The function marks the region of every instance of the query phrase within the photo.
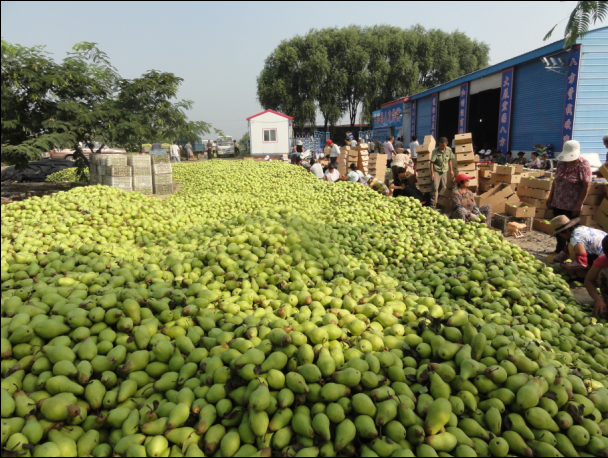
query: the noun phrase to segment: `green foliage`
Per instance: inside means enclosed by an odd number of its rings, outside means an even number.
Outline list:
[[[575,44],[578,39],[583,37],[588,33],[590,26],[598,22],[602,22],[608,15],[608,1],[602,0],[600,1],[578,1],[576,6],[573,10],[568,19],[564,34],[564,48],[568,48]],[[559,22],[548,32],[544,38],[546,40],[551,37]]]
[[[448,33],[435,29],[427,30],[420,26],[405,29],[384,25],[370,27],[353,26],[318,30],[312,29],[304,37],[298,36],[282,42],[265,61],[265,65],[258,78],[258,99],[264,108],[284,112],[295,118],[295,123],[300,126],[315,123],[317,109],[323,117],[326,131],[328,124],[334,125],[344,113],[348,114],[351,126],[355,124],[357,112],[361,110],[363,121],[371,121],[371,112],[385,102],[424,90],[487,66],[489,61],[489,45],[473,40],[461,32]]]
[[[89,164],[82,151],[83,147],[97,153],[106,145],[138,151],[142,142],[170,142],[177,138],[196,140],[199,136],[210,132],[211,124],[189,120],[184,112],[192,107],[193,101],[176,100],[178,90],[183,80],[171,73],[152,70],[135,79],[123,79],[111,64],[107,55],[96,47],[96,43],[78,43],[61,63],[54,62],[41,47],[27,48],[2,41],[1,86],[2,93],[1,122],[2,162],[22,168],[31,160],[39,159],[41,153],[54,147],[75,149],[76,165],[81,169]]]
[[[90,180],[90,175],[88,167],[82,170],[76,167],[67,168],[58,172],[56,172],[47,176],[45,181],[48,182],[58,183],[65,182],[75,182],[88,183]]]

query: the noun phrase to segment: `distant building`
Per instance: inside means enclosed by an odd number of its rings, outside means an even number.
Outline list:
[[[606,153],[601,140],[608,131],[608,26],[590,32],[569,50],[563,50],[564,40],[557,42],[464,76],[423,92],[387,103],[373,113],[374,137],[383,140],[387,135],[403,136],[405,140],[415,133],[420,139],[427,135],[444,136],[451,140],[457,133],[472,132],[475,145],[481,148],[486,143],[494,149],[530,152],[536,144],[553,145],[555,153],[560,152],[564,142],[570,139],[579,140],[583,153],[600,153],[602,160]]]

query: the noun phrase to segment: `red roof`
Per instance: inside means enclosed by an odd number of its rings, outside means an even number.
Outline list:
[[[409,101],[410,99],[409,95],[408,97],[404,97],[399,99],[388,102],[381,105],[381,108],[385,108],[393,105],[396,104]]]
[[[269,109],[262,112],[246,118],[248,121],[258,116],[268,113],[272,113],[283,117],[292,120],[294,120],[294,118],[278,112]]]

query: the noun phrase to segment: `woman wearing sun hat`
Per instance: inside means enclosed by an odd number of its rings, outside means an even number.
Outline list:
[[[455,207],[451,216],[452,219],[462,219],[465,221],[474,221],[478,222],[480,220],[479,215],[484,215],[486,219],[485,221],[488,226],[491,222],[492,214],[492,209],[491,205],[486,205],[479,208],[476,205],[473,192],[468,189],[470,181],[473,177],[468,176],[461,172],[454,180],[457,184],[457,188],[452,191],[452,199]]]
[[[600,230],[584,226],[579,226],[580,218],[571,219],[564,215],[560,215],[553,218],[550,222],[553,229],[553,235],[560,239],[564,240],[565,248],[554,258],[554,262],[562,262],[569,259],[573,262],[562,264],[562,267],[572,271],[579,271],[578,276],[584,278],[586,271],[604,252],[602,243],[607,234]]]
[[[555,173],[554,183],[546,204],[553,209],[553,213],[557,216],[564,215],[570,219],[579,216],[583,203],[587,196],[592,179],[592,174],[589,162],[581,156],[579,141],[571,140],[564,143],[562,153],[557,157],[558,162]],[[566,245],[566,240],[562,237],[557,237],[557,245],[554,254],[560,253]]]

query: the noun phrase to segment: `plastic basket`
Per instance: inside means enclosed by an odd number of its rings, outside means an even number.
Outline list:
[[[122,166],[114,165],[110,165],[105,167],[105,175],[116,177],[128,177],[132,176],[132,167],[126,165]]]
[[[158,184],[154,186],[154,194],[163,195],[173,194],[173,185],[171,184],[166,184],[158,185]]]
[[[143,185],[135,185],[134,184],[133,189],[135,192],[139,192],[146,195],[152,195],[153,193],[153,186],[150,184],[149,186]]]
[[[151,164],[151,160],[149,155],[129,155],[128,158],[128,165],[130,165],[134,167],[147,167],[149,168]]]
[[[133,178],[133,186],[136,187],[152,187],[153,183],[152,176],[136,176],[134,177]]]
[[[134,177],[141,176],[143,177],[152,176],[152,170],[150,165],[146,165],[148,166],[133,166],[132,169],[132,173]]]
[[[166,154],[156,154],[152,155],[151,153],[151,156],[152,164],[169,164],[170,162],[169,156]]]
[[[508,233],[507,228],[507,224],[510,222],[515,222],[527,225],[524,229],[519,230],[522,232],[530,232],[532,229],[534,217],[524,218],[517,218],[512,216],[505,213],[494,213],[492,221],[492,226],[497,229],[498,229],[504,234]]]
[[[107,166],[128,166],[127,159],[127,154],[108,154],[106,155],[101,155],[101,159],[103,164]]]
[[[159,174],[153,176],[153,180],[154,184],[162,185],[163,184],[172,184],[173,180],[172,174]]]
[[[154,165],[154,173],[157,174],[171,174],[172,172],[172,168],[170,163],[160,163]]]
[[[132,177],[117,177],[105,175],[103,180],[103,184],[109,186],[121,188],[132,188]]]

